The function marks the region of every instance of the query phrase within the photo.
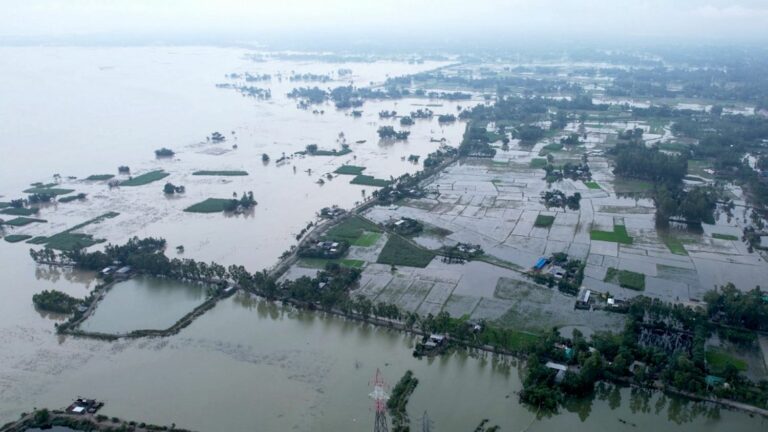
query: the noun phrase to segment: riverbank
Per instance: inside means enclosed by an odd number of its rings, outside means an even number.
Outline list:
[[[58,410],[36,409],[30,413],[23,414],[19,420],[0,426],[0,432],[25,432],[30,429],[36,428],[43,429],[49,429],[56,426],[69,428],[77,431],[112,432],[125,431],[142,432],[163,431],[172,430],[178,432],[193,432],[189,430],[176,428],[174,424],[170,426],[148,424],[141,422],[122,420],[118,418],[95,414],[73,414]]]

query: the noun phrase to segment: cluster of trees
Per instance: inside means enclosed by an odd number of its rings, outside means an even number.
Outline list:
[[[181,186],[177,186],[169,182],[164,185],[163,192],[167,195],[172,195],[178,193],[184,193],[185,191],[185,187],[180,185]]]
[[[460,156],[483,157],[487,157],[491,158],[496,155],[496,151],[490,144],[490,139],[485,128],[470,124],[465,133],[458,151]]]
[[[254,198],[253,191],[244,192],[239,199],[237,199],[237,193],[233,193],[233,199],[231,199],[226,203],[224,207],[224,211],[230,212],[238,210],[238,209],[247,210],[257,205],[257,202]]]
[[[441,123],[452,123],[456,121],[456,116],[452,114],[442,114],[438,116],[438,122]]]
[[[679,184],[687,173],[687,159],[682,156],[671,155],[660,151],[657,147],[647,147],[643,144],[629,143],[618,143],[610,152],[614,157],[614,174],[629,178],[634,178],[659,182],[665,182]]]
[[[570,259],[566,253],[559,252],[552,255],[551,260],[554,265],[561,267],[566,271],[561,275],[559,279],[549,272],[533,272],[528,275],[537,283],[552,288],[556,286],[558,290],[566,294],[573,295],[577,295],[583,281],[585,264],[581,260]]]
[[[731,282],[716,290],[708,292],[704,297],[707,307],[707,313],[710,319],[733,326],[745,328],[751,330],[768,330],[768,294],[757,287],[747,292],[743,292],[737,289]]]
[[[378,136],[382,139],[407,140],[410,134],[410,131],[397,131],[391,126],[382,126],[377,129]]]
[[[408,414],[406,409],[410,396],[415,390],[418,384],[418,379],[414,377],[412,371],[409,369],[393,388],[390,397],[387,401],[387,407],[392,417],[392,428],[393,432],[406,432],[410,431]]]
[[[163,148],[155,150],[155,155],[158,157],[171,157],[175,155],[175,153],[173,150],[163,147]]]
[[[705,378],[711,372],[706,362],[705,342],[713,328],[705,311],[641,296],[632,300],[629,305],[626,325],[621,333],[596,332],[589,343],[578,330],[574,330],[572,338],[563,338],[555,331],[538,340],[531,348],[521,398],[523,402],[546,409],[553,410],[569,396],[583,396],[591,393],[597,380],[629,380],[640,385],[649,385],[657,378],[677,389],[697,394],[706,394],[711,392],[720,397],[726,397],[763,407],[768,405],[768,382],[754,383],[742,376],[733,368],[728,368],[723,375],[730,385],[724,386],[708,387]],[[639,337],[649,329],[655,329],[658,334],[679,332],[692,335],[692,343],[688,349],[668,351],[656,345],[642,342]],[[718,304],[733,293],[712,293],[710,297],[716,314],[723,312]],[[558,370],[544,366],[549,361],[568,366],[566,372],[558,377]]]
[[[70,314],[75,312],[77,306],[81,304],[82,301],[58,290],[45,290],[32,296],[32,300],[34,304],[38,309],[51,312],[65,314]]]
[[[403,126],[410,126],[414,124],[415,122],[413,118],[409,116],[402,116],[400,120],[400,125]]]
[[[570,196],[568,196],[562,191],[556,189],[546,191],[541,194],[544,204],[547,208],[556,207],[565,209],[566,208],[573,210],[578,210],[580,207],[581,194],[577,192]]]
[[[672,185],[668,183],[657,184],[653,194],[657,213],[657,222],[663,225],[672,218],[679,217],[690,223],[702,223],[715,224],[714,213],[720,193],[717,189],[711,186],[700,186],[685,190],[678,185]]]

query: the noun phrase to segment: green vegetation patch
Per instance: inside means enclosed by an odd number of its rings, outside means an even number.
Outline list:
[[[353,216],[343,220],[343,221],[329,229],[325,234],[326,237],[339,241],[342,240],[349,242],[351,245],[361,241],[360,239],[369,233],[372,234],[380,234],[382,230],[379,226],[359,216]],[[370,241],[370,236],[368,240],[362,241],[365,242]]]
[[[350,165],[342,165],[334,171],[336,174],[347,175],[361,175],[366,168],[358,166]]]
[[[543,146],[539,153],[539,156],[544,156],[550,153],[551,153],[562,150],[563,148],[563,144],[558,142],[554,142]]]
[[[537,228],[538,227],[546,228],[551,227],[555,219],[555,216],[543,215],[538,215],[534,224]]]
[[[663,142],[658,145],[660,150],[670,151],[675,152],[687,152],[691,147],[687,144],[672,142]]]
[[[44,185],[41,187],[34,187],[27,189],[22,192],[32,194],[38,194],[59,195],[65,195],[74,192],[74,189],[70,189],[58,188],[46,187],[49,185]]]
[[[92,181],[103,181],[112,179],[115,176],[111,174],[95,174],[87,177],[85,180]]]
[[[591,240],[596,240],[620,243],[621,244],[633,244],[633,239],[628,234],[624,225],[615,225],[612,232],[596,230],[590,230],[590,236]]]
[[[618,283],[621,287],[631,289],[638,291],[643,291],[645,288],[645,275],[627,270],[619,270],[610,266],[603,281],[613,283]]]
[[[389,264],[399,266],[404,266],[424,268],[430,263],[435,256],[435,252],[419,247],[412,243],[397,235],[390,235],[390,236],[376,261],[381,264]]]
[[[530,163],[530,168],[538,169],[543,168],[547,165],[547,160],[544,158],[533,158]]]
[[[33,237],[29,235],[24,235],[10,234],[12,235],[7,235],[4,237],[5,241],[9,242],[10,243],[15,243],[27,240]]]
[[[683,244],[678,238],[671,236],[663,236],[662,239],[664,243],[673,254],[682,255],[688,256],[688,253]]]
[[[380,179],[378,179],[371,176],[363,175],[358,175],[349,183],[353,184],[370,186],[379,187],[385,187],[389,185],[391,181]]]
[[[356,239],[350,242],[350,246],[355,246],[368,247],[372,246],[380,239],[382,234],[377,232],[365,232],[360,236]]]
[[[11,206],[10,202],[0,202],[0,209],[4,209]]]
[[[140,175],[124,181],[119,184],[122,186],[139,186],[148,184],[162,179],[170,175],[162,170],[157,170],[146,173]]]
[[[188,207],[184,210],[185,212],[202,213],[214,213],[223,212],[227,207],[232,200],[232,199],[209,198],[205,200]]]
[[[13,207],[3,209],[0,213],[9,215],[20,216],[30,216],[36,214],[39,210],[36,208],[25,208],[21,207],[19,208]]]
[[[19,227],[27,225],[33,223],[44,223],[48,221],[42,219],[22,217],[18,217],[13,219],[3,222],[4,225]]]
[[[66,230],[48,237],[36,237],[29,241],[30,244],[43,244],[47,247],[59,250],[75,250],[92,246],[96,244],[106,241],[102,239],[94,239],[90,234],[74,233],[77,230],[94,223],[99,223],[106,219],[113,218],[120,214],[116,212],[109,212],[76,225]]]
[[[198,176],[245,176],[249,175],[248,172],[240,170],[220,170],[216,171],[202,170],[193,172],[193,175]]]
[[[364,267],[366,261],[354,259],[332,259],[310,258],[301,258],[297,264],[302,267],[309,268],[324,269],[328,263],[333,263],[350,268],[357,268],[359,269]]]
[[[61,203],[66,203],[71,202],[77,200],[84,199],[84,195],[80,194],[78,195],[74,195],[63,197],[58,200]]]
[[[73,313],[78,305],[82,303],[82,301],[57,290],[45,290],[40,293],[34,294],[32,298],[34,305],[39,309],[57,313]]]
[[[70,250],[76,250],[89,247],[106,241],[102,239],[94,239],[91,235],[87,234],[67,232],[61,232],[45,239],[45,246],[53,249],[69,251]]]
[[[596,190],[601,189],[600,185],[597,182],[593,181],[585,181],[584,184],[588,187],[586,188]]]
[[[729,365],[740,371],[747,371],[747,365],[746,361],[734,357],[723,350],[715,348],[706,350],[706,360],[708,365],[713,373],[718,374],[724,372]]]
[[[716,239],[736,241],[740,239],[736,236],[728,234],[716,233],[712,233],[712,237]]]

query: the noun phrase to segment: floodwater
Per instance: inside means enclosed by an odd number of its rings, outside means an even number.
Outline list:
[[[417,120],[408,143],[380,143],[375,135],[376,127],[396,121],[379,121],[377,113],[384,109],[406,112],[417,109],[425,100],[366,102],[362,118],[353,118],[327,104],[323,116],[300,110],[283,95],[299,84],[274,82],[255,85],[272,88],[272,101],[256,101],[214,86],[229,72],[274,73],[328,73],[345,66],[353,69],[353,80],[361,85],[443,65],[439,62],[414,65],[403,63],[341,64],[273,61],[250,63],[238,49],[153,47],[149,48],[0,48],[0,129],[11,132],[0,163],[1,199],[15,199],[31,181],[48,181],[55,172],[65,177],[64,185],[89,194],[88,201],[48,206],[40,214],[49,222],[14,231],[38,236],[55,233],[110,210],[121,215],[83,230],[116,243],[136,234],[167,237],[171,246],[185,245],[184,257],[245,265],[253,271],[270,266],[320,208],[333,204],[349,207],[374,188],[350,185],[344,176],[318,186],[318,176],[348,162],[368,167],[366,174],[387,178],[418,169],[401,159],[410,154],[424,155],[438,147],[430,138],[445,138],[448,144],[458,144],[464,125],[439,126],[435,121]],[[560,414],[535,421],[535,413],[517,403],[520,380],[516,366],[458,353],[435,359],[416,359],[411,356],[414,340],[410,336],[315,313],[301,312],[238,295],[224,301],[175,336],[108,342],[57,336],[53,324],[65,318],[37,312],[31,302],[32,294],[54,288],[82,298],[95,285],[94,274],[36,266],[28,256],[28,245],[0,242],[3,281],[0,292],[0,425],[35,407],[63,408],[79,395],[105,400],[104,415],[206,431],[369,430],[373,421],[369,382],[378,367],[392,386],[408,368],[421,381],[408,406],[414,421],[426,410],[438,431],[468,431],[485,418],[507,430],[579,430],[587,431],[660,430],[713,431],[727,427],[734,432],[765,429],[765,420],[722,409],[717,419],[703,415],[698,404],[632,397],[629,390],[617,390],[604,397],[572,404]],[[171,295],[174,303],[196,303],[195,295],[173,288],[155,290],[136,281],[115,286],[89,324],[133,326],[127,319],[136,316],[144,328],[153,320],[175,315],[177,305],[133,315],[132,308],[143,308],[145,301]],[[187,186],[187,195],[168,199],[161,194],[163,181],[146,186],[109,190],[105,184],[65,179],[112,172],[125,163],[136,173],[162,167],[172,175],[166,180]],[[259,204],[252,214],[234,217],[182,213],[185,207],[209,197],[223,197],[252,189]],[[273,160],[316,142],[322,148],[336,148],[339,131],[344,133],[355,152],[344,157],[300,157],[278,167]],[[192,177],[197,169],[246,169],[251,175],[237,178]],[[156,161],[152,151],[163,146],[177,150],[176,158]],[[204,136],[219,130],[229,138],[225,145],[206,144]],[[432,108],[438,114],[457,110],[454,103]],[[273,162],[262,164],[260,154],[269,153]]]
[[[98,305],[93,315],[84,321],[80,326],[81,330],[106,333],[126,333],[133,330],[146,329],[162,330],[171,327],[176,321],[202,303],[206,297],[206,286],[147,276],[137,276],[126,281],[120,282],[112,286]]]
[[[672,425],[679,431],[715,431],[727,426],[733,431],[762,430],[765,420],[721,409],[718,420],[707,416],[701,405],[670,398],[659,401],[659,395],[633,395],[625,388],[594,399],[572,403],[558,415],[534,421],[536,413],[516,402],[521,380],[513,361],[497,362],[489,355],[474,357],[461,352],[440,358],[419,360],[412,357],[414,338],[408,335],[317,313],[305,312],[270,304],[239,294],[224,301],[175,336],[108,342],[56,337],[51,321],[40,317],[28,300],[32,293],[51,288],[74,290],[74,284],[63,275],[57,280],[36,277],[31,261],[7,272],[18,285],[9,291],[7,300],[0,307],[3,344],[0,359],[0,422],[10,421],[33,406],[64,407],[77,395],[106,400],[105,415],[207,431],[296,430],[300,431],[323,430],[355,431],[370,430],[373,419],[369,382],[378,367],[392,386],[410,368],[420,382],[408,405],[412,420],[416,421],[426,409],[437,431],[471,431],[484,417],[508,431],[521,430],[533,422],[532,430],[619,431],[665,429]],[[1,245],[0,256],[4,261],[26,263],[19,249]]]

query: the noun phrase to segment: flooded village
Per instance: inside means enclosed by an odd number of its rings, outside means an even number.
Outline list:
[[[380,369],[391,397],[405,398],[399,410],[389,407],[387,415],[418,430],[638,430],[658,429],[755,431],[767,427],[768,347],[764,314],[756,322],[732,320],[727,305],[749,295],[768,275],[762,237],[765,218],[756,188],[712,157],[697,155],[699,140],[679,125],[710,118],[715,107],[736,123],[765,124],[767,111],[753,103],[689,96],[617,95],[622,71],[640,69],[647,59],[593,61],[543,56],[467,60],[458,55],[352,56],[201,47],[83,48],[66,47],[2,48],[0,124],[14,130],[0,163],[0,262],[4,262],[0,335],[0,422],[13,431],[54,424],[54,430],[119,427],[125,430],[202,430],[370,430],[378,413],[371,395],[371,376]],[[616,150],[631,145],[646,149],[653,160],[687,161],[672,201],[682,202],[707,187],[701,212],[674,209],[660,218],[662,177],[630,175]],[[734,164],[753,158],[754,173],[764,174],[759,146],[750,142]],[[42,110],[44,128],[28,115],[33,108]],[[410,386],[404,395],[395,391],[400,377]],[[702,383],[701,387],[682,388],[681,382]]]

